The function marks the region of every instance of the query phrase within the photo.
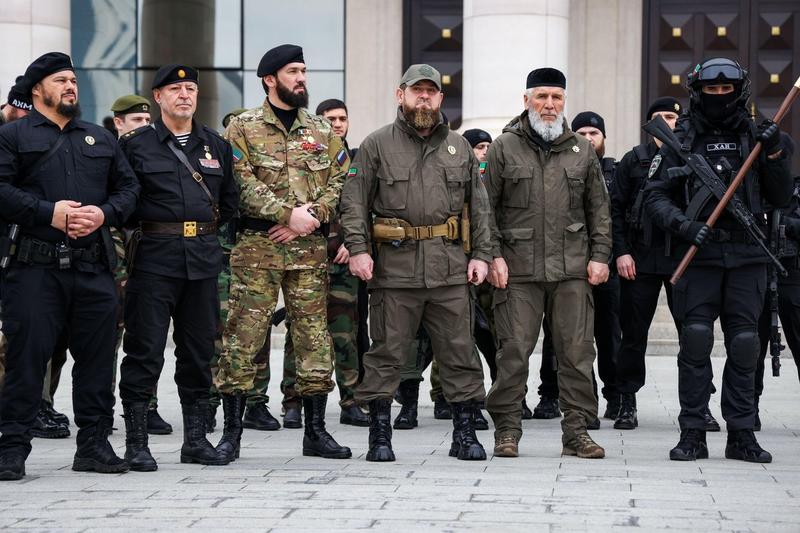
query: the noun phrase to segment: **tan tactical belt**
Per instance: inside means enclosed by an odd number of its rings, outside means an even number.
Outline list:
[[[459,225],[459,218],[455,216],[450,216],[444,224],[437,225],[417,226],[412,226],[407,222],[401,219],[376,217],[373,223],[373,240],[376,242],[391,242],[402,241],[407,239],[414,240],[426,240],[438,237],[443,237],[449,240],[454,241],[460,238]]]

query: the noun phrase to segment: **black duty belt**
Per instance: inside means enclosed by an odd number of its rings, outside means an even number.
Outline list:
[[[30,237],[23,236],[20,241],[17,253],[17,261],[26,264],[48,266],[57,266],[59,262],[59,258],[58,245]],[[72,262],[78,261],[88,263],[96,263],[101,260],[102,254],[101,245],[97,242],[85,248],[69,248],[69,257]]]
[[[189,238],[203,235],[216,234],[217,230],[217,226],[215,222],[198,222],[194,221],[176,222],[160,222],[142,221],[141,226],[142,232],[146,234],[177,235]]]
[[[741,243],[745,244],[754,242],[749,234],[743,230],[730,230],[718,228],[714,228],[709,231],[707,239],[708,241],[722,243],[728,242],[729,243]]]

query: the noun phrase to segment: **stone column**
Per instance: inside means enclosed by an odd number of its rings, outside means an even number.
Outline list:
[[[526,76],[533,68],[549,66],[563,71],[567,77],[568,95],[571,87],[568,66],[570,38],[570,0],[464,0],[463,105],[463,119],[461,130],[480,127],[496,137],[511,118],[522,111]]]
[[[345,102],[348,107],[350,122],[348,141],[351,146],[357,147],[366,135],[395,119],[397,106],[394,94],[403,73],[402,54],[403,0],[346,0],[346,39]]]
[[[17,76],[23,74],[27,66],[35,59],[46,52],[55,51],[70,53],[71,44],[70,19],[70,2],[62,0],[2,0],[0,10],[0,102],[5,102],[8,91]]]

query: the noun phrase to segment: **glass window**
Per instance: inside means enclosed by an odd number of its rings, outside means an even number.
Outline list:
[[[136,0],[71,0],[71,50],[73,62],[76,68],[133,68],[135,64],[136,42]]]
[[[78,79],[79,95],[83,119],[93,123],[102,124],[102,119],[107,116],[114,116],[110,110],[111,106],[116,99],[121,96],[135,93],[135,70],[86,70],[76,69],[76,75]],[[143,93],[149,97],[149,93]]]
[[[308,71],[307,84],[309,95],[309,110],[313,113],[319,103],[330,98],[344,99],[344,73],[340,71],[336,72],[328,72]],[[250,108],[257,107],[263,104],[265,96],[261,81],[257,76],[255,71],[244,71],[244,107]]]
[[[296,44],[303,47],[305,60],[309,69],[322,70],[344,70],[344,0],[302,0],[302,9],[298,9],[298,3],[281,0],[244,0],[244,69],[256,69],[261,58],[266,51],[278,45],[288,43]]]

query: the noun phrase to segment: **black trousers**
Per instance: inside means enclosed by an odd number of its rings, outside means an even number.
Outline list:
[[[616,363],[621,341],[620,312],[620,280],[618,275],[613,275],[606,283],[591,287],[594,301],[594,334],[597,351],[598,372],[603,385],[601,392],[603,397],[608,400],[617,396],[619,392],[616,380]],[[538,390],[539,395],[553,398],[557,398],[559,394],[557,379],[556,359],[548,322],[545,317],[544,324],[544,337],[542,349],[542,360],[540,370],[541,383]],[[597,395],[597,381],[593,370],[592,374],[596,397]]]
[[[704,428],[703,411],[707,405],[712,387],[712,373],[710,354],[713,347],[713,324],[719,317],[724,336],[727,357],[722,378],[721,408],[728,430],[752,429],[754,424],[755,373],[759,354],[758,323],[763,307],[766,289],[766,265],[760,264],[731,268],[708,266],[690,266],[673,290],[673,302],[675,317],[682,324],[678,359],[679,397],[681,408],[679,419],[681,429]]]
[[[211,382],[210,362],[214,352],[214,340],[219,314],[216,277],[199,280],[185,280],[135,270],[127,282],[125,300],[125,332],[123,338],[123,348],[125,355],[121,365],[120,394],[122,402],[148,402],[164,365],[164,353],[171,317],[173,321],[176,363],[175,380],[182,406],[209,399]]]
[[[92,273],[21,265],[16,264],[6,273],[2,286],[3,332],[8,342],[6,379],[0,400],[0,449],[20,447],[30,453],[30,431],[41,403],[43,381],[47,365],[60,338],[68,332],[68,347],[74,359],[72,396],[75,422],[78,427],[77,443],[83,443],[94,431],[99,422],[111,425],[115,400],[111,386],[115,358],[117,293],[111,272]]]
[[[783,284],[779,282],[778,289],[779,311],[780,323],[783,343],[787,346],[792,354],[800,380],[800,284]],[[760,352],[756,371],[755,384],[756,401],[763,394],[765,367],[769,368],[768,372],[771,376],[771,362],[767,365],[766,360],[769,349],[769,342],[771,334],[771,314],[767,300],[759,322]],[[781,372],[783,378],[783,368]]]
[[[646,377],[645,358],[649,332],[656,310],[661,287],[665,288],[669,310],[673,312],[672,286],[667,275],[637,272],[635,280],[621,279],[621,305],[620,318],[622,334],[621,344],[616,363],[616,382],[620,393],[636,393],[644,386]],[[680,323],[675,320],[676,330],[680,332]]]

